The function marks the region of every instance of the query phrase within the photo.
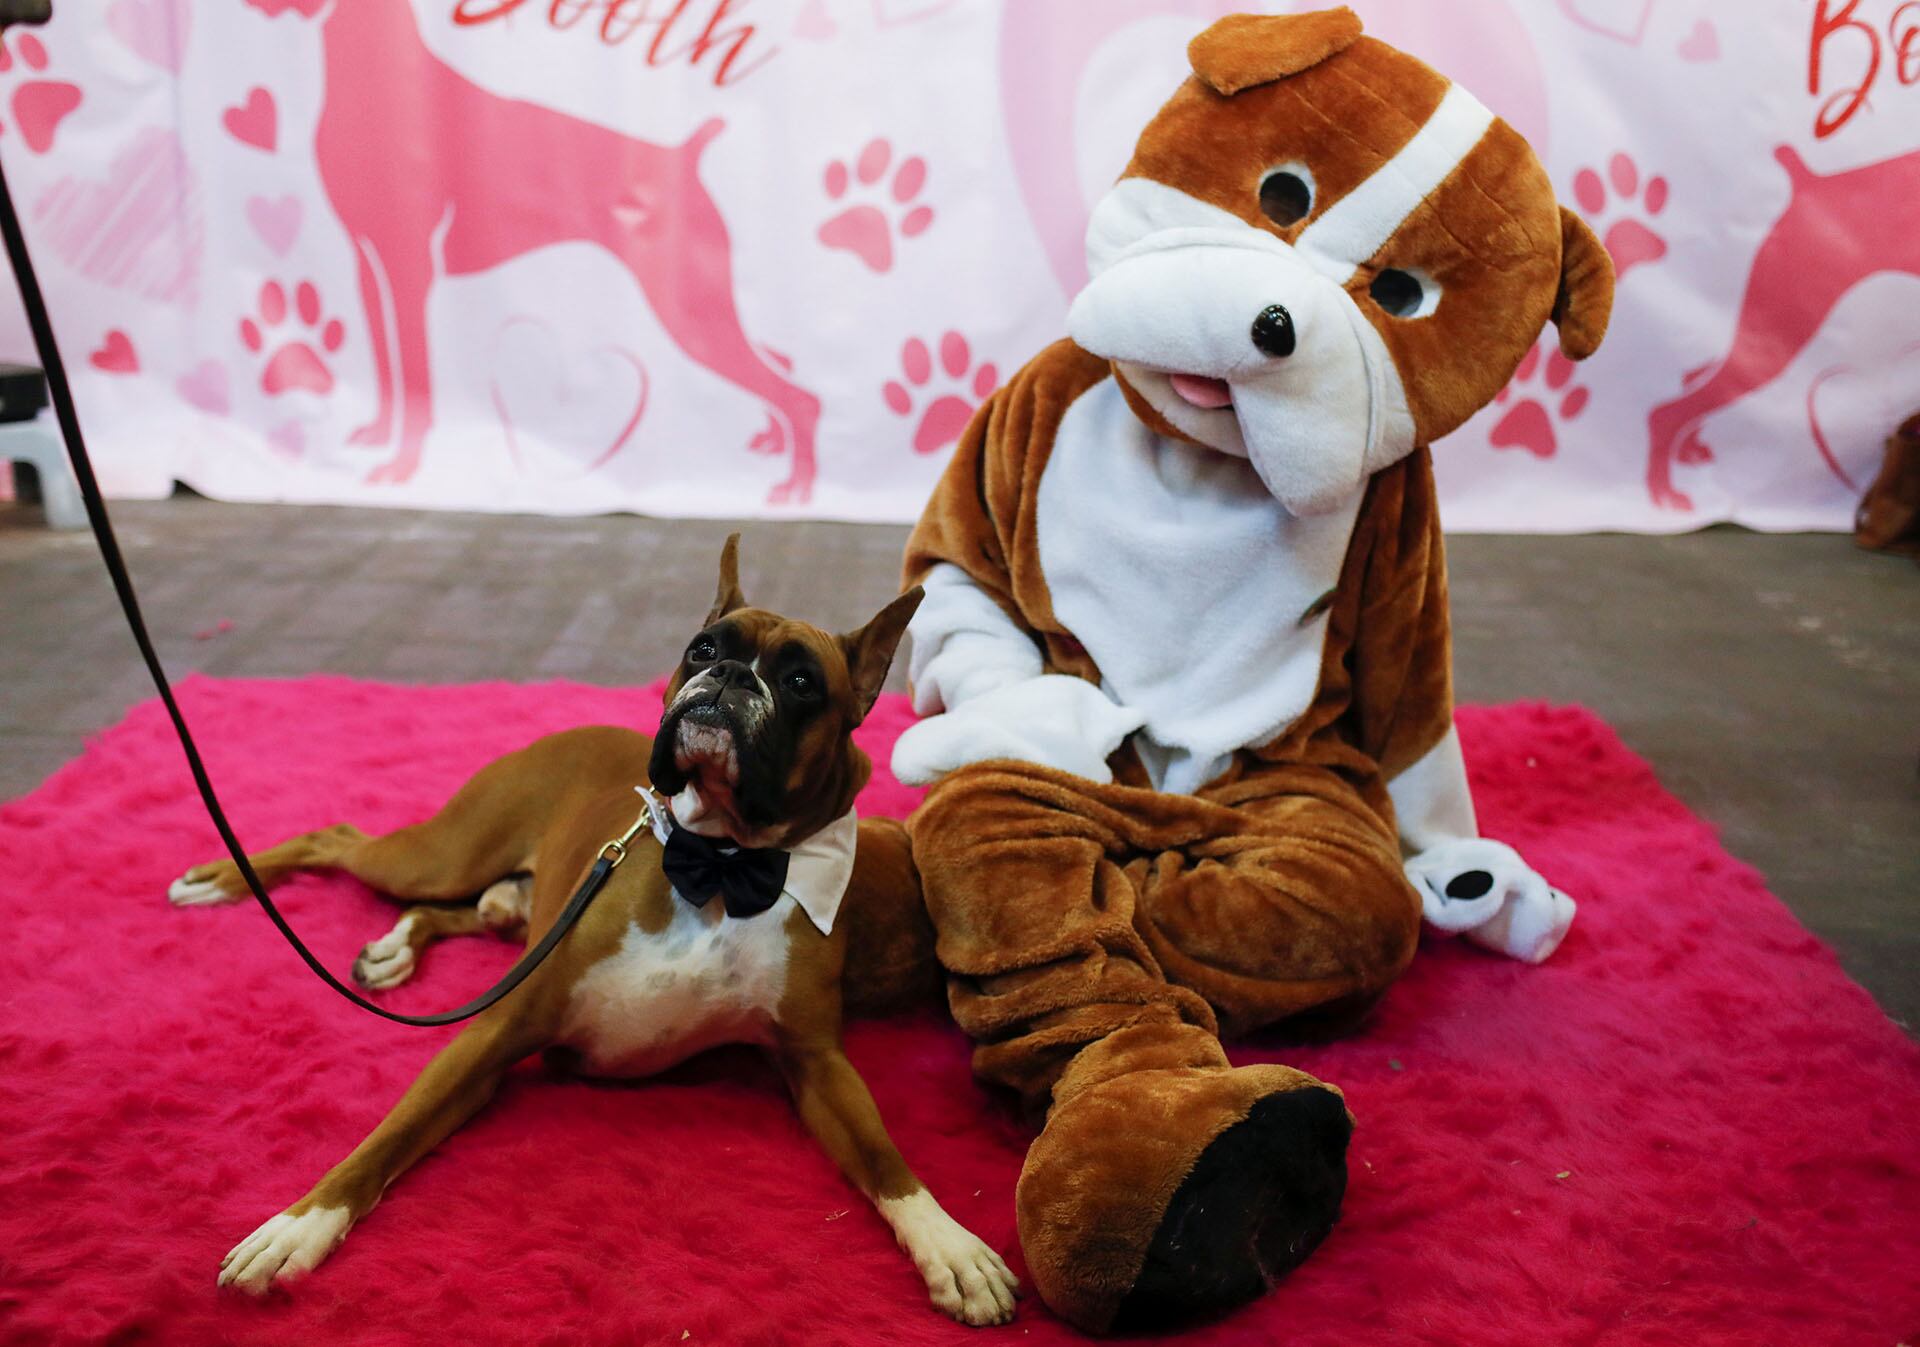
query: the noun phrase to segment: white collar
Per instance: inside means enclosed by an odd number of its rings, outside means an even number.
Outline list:
[[[793,899],[823,935],[830,934],[850,881],[854,865],[857,836],[857,810],[851,809],[788,850],[789,864],[782,894]],[[647,787],[634,787],[644,802],[654,836],[664,846],[674,821],[669,809]]]

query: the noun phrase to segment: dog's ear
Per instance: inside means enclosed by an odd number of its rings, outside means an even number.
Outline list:
[[[924,597],[924,589],[916,585],[896,598],[860,630],[839,637],[846,657],[858,713],[858,721],[863,721],[875,702],[885,681],[896,650],[909,622]]]
[[[1295,75],[1350,47],[1362,34],[1362,20],[1349,8],[1342,8],[1292,15],[1237,14],[1220,19],[1195,37],[1187,47],[1191,67],[1200,81],[1219,94],[1229,96],[1247,88]]]
[[[721,557],[718,586],[714,605],[702,625],[709,625],[732,611],[747,606],[738,582],[737,554],[740,534],[736,532],[726,539]]]
[[[1561,352],[1573,361],[1585,360],[1598,350],[1609,326],[1615,288],[1615,267],[1601,240],[1581,217],[1563,206],[1560,210],[1562,231],[1562,272],[1551,319],[1559,330]]]

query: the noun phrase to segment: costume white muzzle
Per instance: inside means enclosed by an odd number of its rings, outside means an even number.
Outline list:
[[[1371,474],[1405,456],[1415,445],[1415,428],[1395,367],[1384,343],[1346,290],[1302,251],[1224,211],[1157,182],[1130,178],[1118,184],[1096,208],[1089,232],[1090,283],[1075,300],[1068,317],[1069,333],[1081,347],[1113,361],[1125,381],[1175,428],[1213,449],[1249,459],[1265,485],[1292,515],[1324,514],[1351,498]],[[1225,408],[1198,407],[1175,392],[1170,376],[1180,374],[1224,380],[1233,402]],[[1278,305],[1292,322],[1292,350],[1280,355],[1258,343],[1253,330],[1263,313]]]

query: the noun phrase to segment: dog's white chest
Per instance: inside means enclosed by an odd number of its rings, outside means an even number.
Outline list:
[[[750,918],[728,918],[717,898],[701,908],[674,897],[672,918],[666,929],[652,934],[630,924],[617,951],[588,969],[573,990],[560,1039],[582,1053],[582,1068],[593,1074],[639,1076],[663,1070],[707,1048],[734,1042],[766,1042],[787,981],[789,950],[788,920],[797,905],[791,894],[783,894],[771,909]]]
[[[1083,393],[1063,416],[1037,495],[1037,543],[1055,615],[1090,652],[1116,701],[1146,713],[1146,725],[1134,742],[1157,786],[1180,794],[1197,790],[1240,748],[1262,744],[1284,731],[1307,707],[1317,687],[1327,624],[1326,602],[1338,581],[1361,497],[1325,515],[1295,518],[1273,498],[1247,460],[1158,437],[1134,415],[1111,378]]]

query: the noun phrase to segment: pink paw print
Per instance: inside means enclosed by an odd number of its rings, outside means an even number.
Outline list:
[[[997,369],[991,361],[974,366],[970,346],[962,335],[949,330],[939,340],[939,367],[949,388],[924,406],[911,438],[915,453],[930,454],[956,443],[978,406],[998,385]],[[902,346],[901,365],[904,381],[890,380],[883,386],[883,396],[888,408],[901,417],[911,417],[919,400],[933,391],[935,370],[932,353],[920,338],[911,338]]]
[[[1490,441],[1496,449],[1522,449],[1541,459],[1553,458],[1558,449],[1557,423],[1568,423],[1579,417],[1591,402],[1588,388],[1572,384],[1576,366],[1556,348],[1546,355],[1546,344],[1538,344],[1526,355],[1513,380],[1498,396],[1496,404],[1507,405],[1517,390],[1522,399],[1510,408],[1490,433]]]
[[[325,357],[339,350],[344,340],[344,327],[339,319],[329,317],[322,322],[320,296],[311,281],[302,281],[295,291],[293,311],[303,331],[283,334],[278,330],[290,318],[286,291],[278,281],[269,281],[262,286],[257,303],[257,316],[244,317],[238,327],[242,342],[251,353],[265,356],[260,382],[263,392],[275,396],[295,390],[324,394],[332,390],[334,379]]]
[[[1629,155],[1620,152],[1611,158],[1605,180],[1592,168],[1582,169],[1576,176],[1574,186],[1576,202],[1591,220],[1606,214],[1611,199],[1624,210],[1642,212],[1646,220],[1628,215],[1607,226],[1601,238],[1614,263],[1617,279],[1623,279],[1631,270],[1664,257],[1669,249],[1664,238],[1645,222],[1663,213],[1671,194],[1667,179],[1656,175],[1645,182],[1643,191],[1639,167]]]
[[[917,236],[933,222],[932,207],[914,203],[926,184],[926,162],[916,154],[900,162],[882,192],[880,185],[893,161],[893,149],[885,138],[874,138],[862,149],[851,175],[843,161],[830,161],[825,172],[825,189],[831,201],[839,203],[853,190],[854,198],[820,227],[818,237],[826,247],[850,251],[876,273],[885,273],[893,266],[894,232],[905,238]],[[863,194],[872,199],[857,200]]]
[[[72,82],[37,78],[49,66],[49,56],[41,40],[29,32],[0,41],[0,75],[14,72],[16,60],[30,75],[14,88],[11,101],[11,116],[31,152],[44,155],[52,147],[59,125],[82,101],[82,91]]]

